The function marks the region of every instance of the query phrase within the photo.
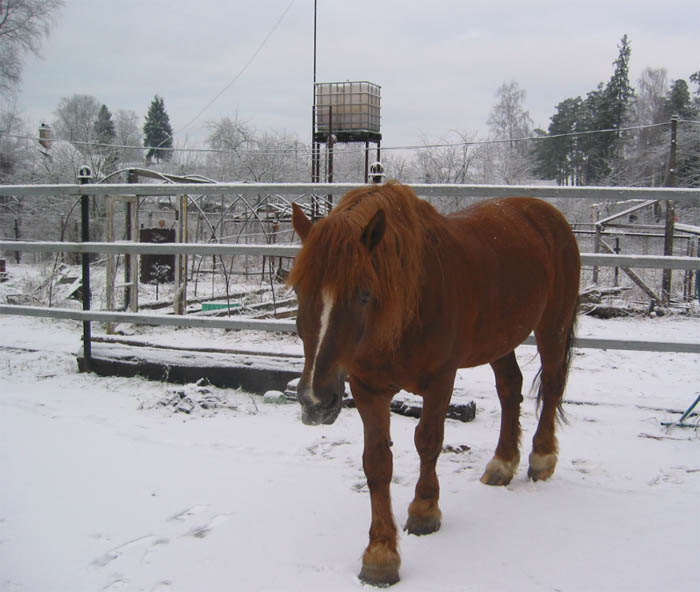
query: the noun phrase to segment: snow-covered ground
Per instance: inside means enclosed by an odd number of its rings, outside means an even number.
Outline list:
[[[13,591],[314,591],[363,590],[357,576],[369,526],[369,497],[361,466],[362,426],[356,411],[346,408],[333,426],[302,426],[298,405],[264,405],[260,396],[236,391],[77,374],[75,356],[80,346],[79,324],[0,315],[0,590]],[[443,528],[429,537],[401,536],[402,580],[394,589],[416,591],[675,591],[700,589],[697,559],[700,551],[700,438],[698,429],[664,428],[660,422],[677,420],[699,392],[700,362],[696,355],[584,350],[576,351],[565,407],[570,422],[559,430],[561,452],[558,469],[550,482],[528,482],[524,463],[508,488],[482,486],[478,479],[496,444],[500,412],[489,368],[460,371],[454,399],[476,401],[478,409],[474,423],[447,422],[445,444],[454,447],[439,458]],[[579,334],[659,340],[700,341],[700,318],[665,318],[604,321],[582,318]],[[394,415],[392,425],[394,462],[393,500],[397,522],[403,525],[419,469],[412,439],[416,420]],[[182,344],[217,344],[299,352],[300,345],[293,337],[149,328],[148,341],[169,340]],[[523,456],[526,460],[535,421],[535,405],[531,398],[523,406]],[[518,354],[527,381],[539,368],[533,347],[521,347]],[[176,411],[181,393],[200,403],[188,414]]]

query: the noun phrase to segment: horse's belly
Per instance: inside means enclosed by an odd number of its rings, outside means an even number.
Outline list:
[[[458,362],[458,367],[464,368],[477,366],[495,361],[510,353],[521,344],[530,334],[536,325],[541,314],[541,310],[519,311],[513,311],[509,314],[507,309],[502,309],[501,314],[490,314],[478,319],[476,323],[464,328],[457,338],[456,346]]]

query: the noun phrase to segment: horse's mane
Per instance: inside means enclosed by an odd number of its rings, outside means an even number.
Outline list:
[[[369,290],[380,310],[374,328],[380,346],[390,347],[396,343],[409,323],[419,322],[418,313],[423,282],[426,248],[434,247],[435,230],[442,218],[430,204],[417,198],[412,189],[395,181],[382,185],[371,185],[348,192],[329,215],[317,223],[305,240],[288,279],[288,283],[307,293],[329,288],[338,298],[355,298],[358,290]],[[371,253],[362,242],[362,232],[379,209],[385,211],[386,229],[381,240]]]

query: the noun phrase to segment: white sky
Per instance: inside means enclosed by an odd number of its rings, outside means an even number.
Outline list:
[[[527,92],[526,105],[537,127],[547,128],[557,102],[586,93],[609,79],[623,33],[631,38],[631,77],[633,84],[645,67],[665,67],[671,79],[683,78],[700,69],[700,0],[588,0],[584,1],[514,0],[483,2],[455,0],[400,2],[396,0],[318,0],[317,81],[369,80],[382,86],[382,146],[415,145],[422,134],[432,138],[447,137],[451,130],[483,131],[500,84],[515,79]],[[162,95],[174,129],[179,130],[225,87],[247,63],[291,0],[68,0],[43,48],[43,59],[27,58],[18,108],[30,122],[52,121],[59,98],[77,93],[93,95],[112,110],[131,109],[143,118],[155,93]],[[295,132],[302,141],[310,140],[313,67],[313,0],[295,0],[283,21],[245,73],[189,128],[176,135],[176,146],[203,144],[205,122],[236,115],[257,129]]]

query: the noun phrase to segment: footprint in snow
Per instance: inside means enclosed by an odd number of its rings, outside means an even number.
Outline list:
[[[600,466],[588,459],[581,458],[571,460],[572,467],[578,472],[584,474],[591,474],[599,471]]]
[[[326,440],[324,436],[322,439],[307,447],[307,451],[312,455],[319,455],[327,459],[332,459],[336,457],[334,450],[337,447],[351,444],[348,440],[341,439],[339,440]]]
[[[685,466],[676,466],[660,469],[658,472],[649,482],[650,486],[658,485],[662,483],[667,483],[679,485],[683,484],[686,482],[688,475],[696,474],[696,475],[700,474],[700,469],[691,469]]]
[[[210,507],[206,504],[198,504],[193,506],[186,508],[168,518],[169,521],[185,521],[193,517],[206,511]]]
[[[230,519],[230,515],[228,514],[215,515],[211,520],[204,524],[196,527],[190,530],[186,533],[186,536],[190,536],[201,539],[207,537],[212,531],[216,527]]]

